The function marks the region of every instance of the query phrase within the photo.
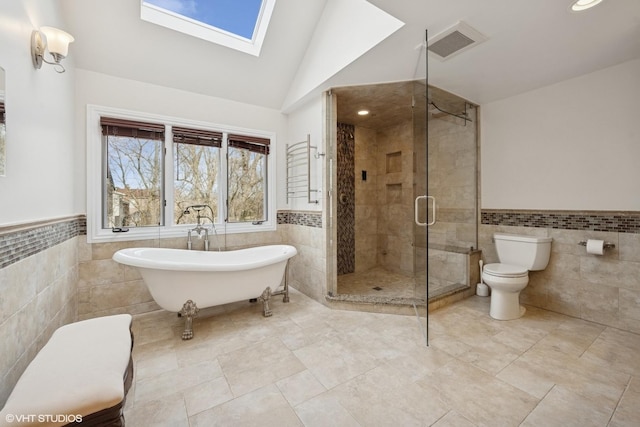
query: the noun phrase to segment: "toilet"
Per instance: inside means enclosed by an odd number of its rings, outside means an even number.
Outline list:
[[[546,237],[523,236],[510,234],[494,234],[494,240],[498,257],[500,262],[485,265],[482,274],[483,281],[491,288],[490,317],[499,320],[511,320],[520,318],[525,312],[525,308],[519,305],[519,294],[527,285],[529,281],[528,272],[533,271],[544,270],[548,264],[550,256],[552,238]]]

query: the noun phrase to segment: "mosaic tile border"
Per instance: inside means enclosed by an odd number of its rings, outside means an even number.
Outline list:
[[[322,228],[322,212],[318,211],[277,211],[277,222],[279,225],[286,224],[298,225],[318,228]]]
[[[494,210],[482,209],[481,214],[481,224],[488,225],[516,226],[574,230],[584,230],[640,234],[640,211],[618,212],[596,211],[539,211],[517,210]]]
[[[79,216],[77,217],[60,219],[43,222],[42,221],[29,224],[21,224],[20,226],[0,227],[0,269],[8,266],[28,257],[36,254],[66,241],[80,235],[86,235],[86,216]]]

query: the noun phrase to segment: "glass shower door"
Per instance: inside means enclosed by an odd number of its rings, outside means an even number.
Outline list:
[[[421,310],[415,309],[418,317],[424,316],[424,323],[420,320],[422,331],[425,337],[426,344],[428,345],[428,308],[429,292],[428,285],[429,281],[428,236],[428,228],[436,222],[436,199],[428,193],[428,132],[427,109],[427,85],[425,80],[415,80],[413,84],[413,101],[412,106],[413,134],[414,175],[413,196],[414,204],[413,208],[414,214],[413,232],[414,236],[414,275],[415,281],[414,294],[416,302],[420,304]],[[421,311],[424,303],[424,312]]]

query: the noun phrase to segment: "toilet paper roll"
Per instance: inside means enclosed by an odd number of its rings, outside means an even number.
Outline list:
[[[604,251],[604,241],[602,240],[590,239],[587,240],[586,249],[588,254],[603,255]]]

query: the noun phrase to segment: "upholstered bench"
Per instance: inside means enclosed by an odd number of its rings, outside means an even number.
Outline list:
[[[59,328],[32,361],[19,379],[0,414],[0,426],[28,425],[47,426],[75,425],[90,426],[124,426],[123,409],[126,395],[133,378],[131,315],[124,314],[91,319],[66,325]]]

